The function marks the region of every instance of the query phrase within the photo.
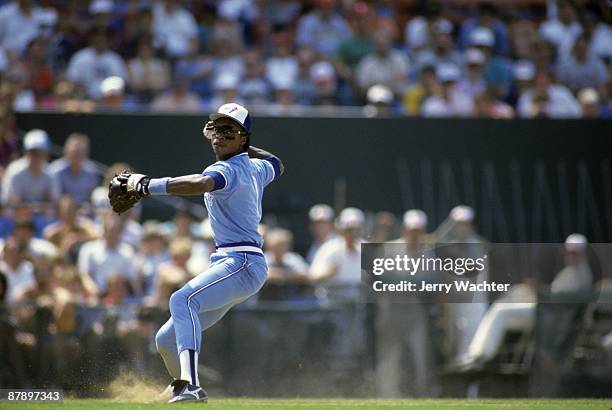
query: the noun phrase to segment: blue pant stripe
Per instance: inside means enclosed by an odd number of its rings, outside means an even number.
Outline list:
[[[204,286],[188,296],[187,301],[187,306],[189,311],[190,319],[192,323],[193,336],[194,342],[194,349],[198,351],[198,347],[196,345],[197,340],[196,335],[196,329],[195,322],[190,305],[191,300],[193,296],[197,295],[197,294],[213,285],[222,281],[228,278],[241,271],[246,266],[247,262],[247,256],[245,252],[244,257],[245,259],[243,264],[240,268],[235,271]]]

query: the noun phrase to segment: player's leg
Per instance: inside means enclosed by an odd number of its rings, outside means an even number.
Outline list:
[[[200,349],[202,326],[197,313],[217,310],[229,304],[236,304],[258,291],[266,280],[267,268],[264,257],[257,255],[249,255],[242,253],[222,257],[213,255],[211,268],[194,278],[179,290],[173,293],[170,299],[170,309],[174,325],[181,372],[180,380],[186,380],[189,384],[182,387],[184,391],[170,401],[192,400],[195,392],[199,392],[199,382],[197,374],[198,353]]]
[[[175,379],[180,379],[180,367],[179,356],[177,348],[173,319],[171,317],[158,331],[155,338],[157,350],[161,355],[168,373]],[[230,303],[218,309],[210,311],[204,311],[199,313],[200,324],[202,332],[209,328],[221,319],[235,304]]]

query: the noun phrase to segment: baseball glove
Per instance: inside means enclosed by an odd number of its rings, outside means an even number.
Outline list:
[[[108,195],[113,211],[119,214],[126,212],[130,209],[142,198],[149,195],[148,186],[150,179],[147,175],[130,173],[127,169],[120,174],[115,176],[109,183],[109,191]]]

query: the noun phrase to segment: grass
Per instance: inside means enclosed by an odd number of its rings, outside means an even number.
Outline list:
[[[213,398],[208,404],[198,403],[189,404],[188,407],[202,407],[206,409],[240,410],[253,409],[303,409],[322,410],[345,409],[386,409],[390,408],[416,410],[436,410],[505,409],[561,410],[610,410],[612,406],[612,400],[582,399],[488,399],[476,400],[454,399],[397,399],[382,400],[376,399],[276,399],[242,398],[237,399],[225,398]],[[121,401],[115,399],[97,400],[67,399],[62,403],[18,403],[0,402],[0,409],[23,410],[58,409],[81,410],[115,409],[124,410],[143,410],[166,409],[171,406],[164,403],[137,403]]]

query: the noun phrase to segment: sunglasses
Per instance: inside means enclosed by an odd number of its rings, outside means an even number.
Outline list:
[[[223,137],[224,139],[231,140],[235,139],[239,135],[247,135],[247,133],[242,130],[236,128],[231,126],[214,126],[205,128],[210,132],[210,135],[206,137],[212,140],[213,136]]]

